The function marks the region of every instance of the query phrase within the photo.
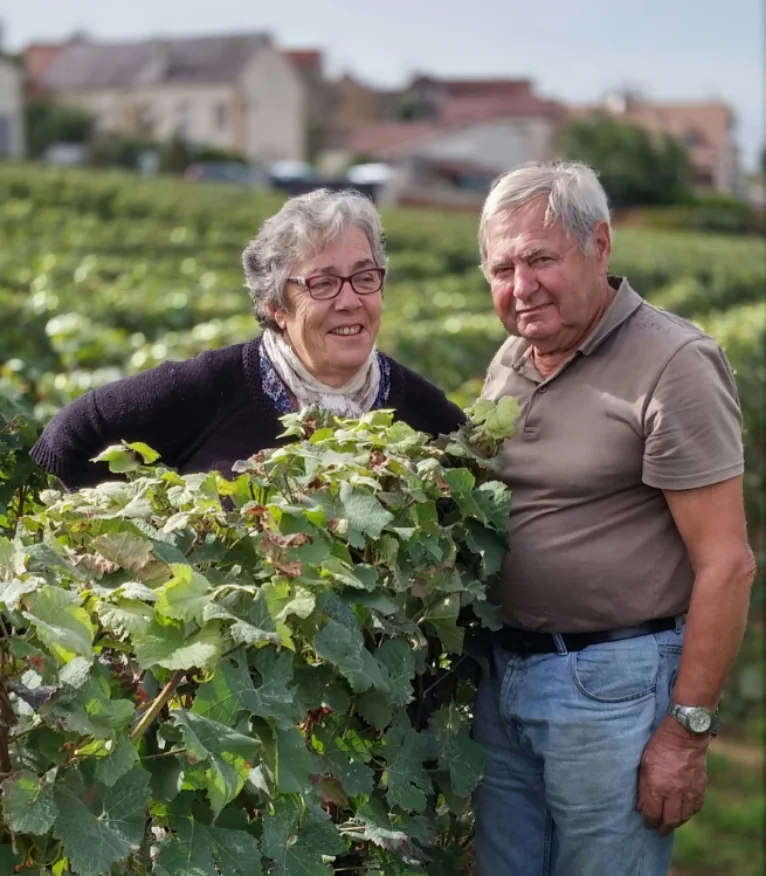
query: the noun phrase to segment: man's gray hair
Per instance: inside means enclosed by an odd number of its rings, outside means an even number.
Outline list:
[[[356,191],[348,190],[333,192],[327,189],[319,189],[306,194],[290,198],[275,215],[266,220],[260,230],[243,252],[242,259],[247,286],[253,299],[255,316],[262,327],[279,330],[270,312],[270,306],[285,307],[285,284],[293,265],[310,257],[328,246],[349,226],[357,226],[367,237],[375,264],[380,267],[386,267],[386,257],[380,216],[370,199]]]
[[[598,179],[597,173],[589,166],[579,162],[562,161],[549,163],[532,162],[524,164],[500,176],[495,182],[484,203],[479,229],[479,244],[483,263],[486,258],[486,232],[488,223],[497,216],[514,211],[541,197],[547,197],[545,217],[546,226],[560,220],[566,234],[576,240],[583,251],[588,250],[596,224],[603,221],[610,225],[610,216],[607,196]]]

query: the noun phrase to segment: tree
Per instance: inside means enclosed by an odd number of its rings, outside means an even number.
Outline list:
[[[680,142],[667,135],[652,135],[640,126],[599,115],[570,123],[564,133],[562,148],[566,158],[581,161],[593,167],[599,172],[601,181],[614,207],[676,204],[689,200],[690,163],[686,151]]]
[[[192,151],[182,137],[176,134],[172,139],[164,143],[160,152],[160,158],[159,169],[164,172],[173,173],[183,173],[194,158]]]
[[[30,102],[26,109],[26,120],[28,147],[31,157],[40,157],[49,146],[59,142],[74,143],[85,143],[89,140],[95,123],[91,116],[79,109],[55,103],[46,99]]]

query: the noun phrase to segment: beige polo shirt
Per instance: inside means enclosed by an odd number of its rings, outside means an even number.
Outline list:
[[[511,394],[522,406],[517,435],[505,442],[502,476],[513,492],[509,524],[510,548],[493,594],[508,625],[551,632],[573,632],[611,629],[687,611],[694,577],[688,554],[661,491],[699,488],[743,474],[740,408],[733,376],[720,345],[689,322],[649,305],[621,278],[609,278],[617,292],[604,317],[570,361],[545,381],[533,367],[526,340],[513,336],[504,343],[490,365],[482,396],[492,400]]]

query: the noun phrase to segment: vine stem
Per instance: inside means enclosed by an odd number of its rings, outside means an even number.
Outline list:
[[[130,735],[130,739],[134,743],[141,739],[160,712],[170,699],[178,686],[185,676],[185,670],[176,670],[160,693],[156,698],[136,725]]]

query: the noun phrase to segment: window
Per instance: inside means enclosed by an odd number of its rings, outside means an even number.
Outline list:
[[[225,102],[218,102],[214,108],[214,127],[219,131],[225,131],[228,126],[228,108]]]
[[[683,145],[688,149],[706,145],[706,140],[703,134],[697,128],[690,128],[683,134],[682,141]]]

